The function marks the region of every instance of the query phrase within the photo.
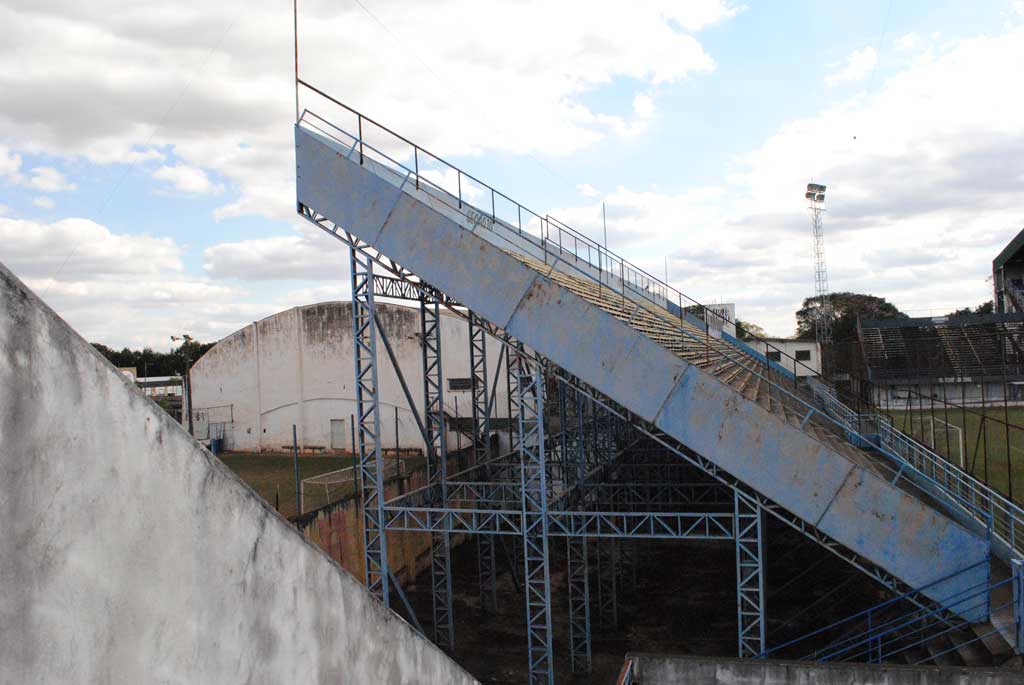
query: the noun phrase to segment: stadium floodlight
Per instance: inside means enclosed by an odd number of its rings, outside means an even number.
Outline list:
[[[824,193],[826,190],[826,186],[821,184],[811,183],[807,183],[807,191],[815,193]]]

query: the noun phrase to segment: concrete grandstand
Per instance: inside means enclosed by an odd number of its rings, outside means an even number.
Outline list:
[[[457,639],[452,609],[451,536],[478,536],[480,595],[491,602],[521,601],[495,595],[495,539],[512,535],[524,588],[530,683],[555,681],[551,557],[556,541],[567,550],[569,644],[564,657],[579,674],[591,669],[590,566],[594,548],[609,540],[730,539],[736,548],[735,606],[738,657],[797,656],[806,647],[815,658],[886,663],[1004,665],[1020,647],[1015,631],[1021,612],[1011,588],[1019,586],[1024,509],[875,415],[855,413],[827,384],[790,371],[797,359],[776,360],[709,323],[720,316],[548,215],[540,215],[301,80],[308,100],[295,129],[298,213],[349,248],[352,276],[356,366],[367,585],[386,604],[389,600],[387,530],[420,530],[432,534],[432,638],[449,649]],[[502,456],[480,455],[477,467],[452,477],[444,471],[444,444],[429,440],[430,486],[397,498],[383,496],[374,322],[380,275],[405,282],[425,321],[434,321],[441,306],[483,327],[508,349],[513,397],[513,451]],[[775,644],[769,634],[764,567],[765,516],[779,520],[878,583],[890,596],[879,605],[798,639]],[[668,492],[652,485],[698,484],[717,493],[706,508],[681,488]],[[436,390],[423,423],[443,426],[437,412],[440,385],[425,363],[425,385]],[[425,168],[450,171],[451,185],[437,185],[421,173]],[[486,413],[481,413],[477,432],[487,435]]]

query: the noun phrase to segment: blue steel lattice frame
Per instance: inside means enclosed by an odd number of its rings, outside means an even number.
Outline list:
[[[384,527],[384,506],[385,498],[382,454],[380,448],[380,426],[376,356],[376,333],[373,285],[373,261],[362,249],[358,249],[358,240],[351,235],[350,262],[353,311],[354,371],[355,375],[357,431],[364,525],[364,564],[367,589],[387,606],[390,606],[386,537]]]
[[[476,315],[467,311],[468,319],[470,373],[472,402],[474,464],[482,464],[483,478],[489,482],[493,477],[489,465],[490,407],[487,384],[488,378],[486,353],[487,349],[485,328],[479,325]],[[481,609],[486,613],[495,613],[497,608],[497,591],[496,584],[497,562],[495,550],[495,539],[488,535],[477,535],[479,594]],[[490,500],[492,494],[486,491],[486,495]]]
[[[1015,631],[1014,652],[1019,655],[1024,653],[1024,560],[1015,559],[1011,561],[1012,599],[1015,624]]]
[[[605,540],[595,540],[598,603],[599,624],[605,629],[618,627],[618,539],[612,538]]]
[[[443,398],[443,380],[441,354],[441,339],[439,306],[436,299],[424,295],[420,301],[420,325],[424,387],[424,403],[425,425],[428,440],[427,455],[428,482],[435,506],[447,507],[447,450]],[[433,531],[431,538],[431,581],[435,644],[443,648],[451,648],[454,644],[454,627],[452,611],[452,591],[450,534],[446,531]]]
[[[674,454],[698,468],[725,485],[746,490],[744,486],[714,463],[682,447],[661,431],[646,424],[578,379],[567,374],[559,374],[560,381],[567,383],[585,396],[588,403],[596,403],[630,423],[633,429],[651,438]],[[900,579],[843,546],[813,526],[757,493],[750,492],[754,499],[761,503],[762,509],[895,592],[907,592],[907,587]],[[341,230],[313,209],[300,205],[300,211],[304,217],[337,239],[351,245],[356,237]],[[517,344],[504,330],[486,321],[489,332],[508,344]],[[408,281],[412,274],[403,270],[395,272],[399,278]],[[388,269],[392,269],[386,258],[377,256],[378,263]],[[912,595],[908,600],[916,604],[923,601]],[[454,314],[464,316],[463,312],[451,308]],[[588,460],[593,452],[588,450],[586,456]]]
[[[567,580],[569,600],[570,648],[571,668],[573,673],[590,673],[592,665],[591,632],[590,620],[589,591],[588,542],[586,537],[568,537],[567,542]]]
[[[764,585],[762,511],[757,500],[738,490],[734,490],[734,524],[735,528],[738,637],[738,652],[740,657],[755,658],[763,655],[765,648],[765,598]]]
[[[522,434],[521,413],[521,399],[517,390],[519,386],[518,374],[522,363],[527,363],[525,351],[517,341],[509,340],[507,345],[506,378],[508,397],[508,403],[510,449],[516,455],[520,467],[514,470],[514,476],[521,481],[521,467],[522,457],[521,452]],[[514,543],[511,547],[512,553],[512,565],[515,573],[522,568],[522,545]],[[521,506],[522,491],[514,501],[508,501],[505,506]]]
[[[521,468],[524,582],[527,616],[530,685],[550,685],[554,682],[553,667],[552,627],[547,508],[548,499],[545,454],[543,385],[540,366],[532,364],[521,354],[516,357],[515,390],[518,400]]]

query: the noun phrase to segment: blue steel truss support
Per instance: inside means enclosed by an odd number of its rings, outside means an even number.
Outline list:
[[[488,382],[486,351],[486,332],[472,312],[468,312],[469,350],[473,428],[472,443],[475,464],[482,464],[483,478],[488,481],[493,477],[488,462],[490,456],[489,451],[490,419],[487,381]],[[496,585],[497,563],[495,544],[495,539],[488,535],[480,535],[476,537],[477,547],[479,594],[481,608],[485,613],[494,614],[497,608],[497,592]],[[493,499],[493,494],[489,491],[484,494],[489,499]]]
[[[528,363],[523,346],[511,340],[506,347],[506,373],[509,403],[508,407],[509,415],[509,429],[510,450],[517,455],[520,462],[520,473],[516,475],[521,479],[522,445],[522,420],[521,398],[518,391],[520,366]],[[512,549],[513,569],[523,569],[522,545],[514,544]],[[516,505],[520,503],[522,492],[517,500]]]
[[[575,443],[576,447],[577,473],[577,480],[582,483],[584,481],[587,468],[586,449],[586,440],[585,417],[584,413],[586,405],[584,401],[582,393],[575,391],[575,398],[577,426]]]
[[[575,482],[575,472],[568,468],[569,458],[569,452],[570,432],[567,425],[568,419],[567,396],[566,398],[567,391],[564,385],[559,383],[557,388],[559,423],[559,460],[562,466],[561,470],[567,485],[572,486]]]
[[[681,446],[673,439],[602,395],[571,374],[560,372],[558,376],[560,382],[569,384],[585,397],[585,401],[600,403],[628,423],[631,431],[646,436],[686,462],[727,486],[747,490],[746,486],[711,461]],[[898,577],[858,554],[774,502],[750,490],[758,500],[764,511],[864,573],[877,582],[897,594],[903,594],[913,590]],[[365,245],[314,208],[299,203],[300,214],[327,234],[349,246]],[[420,290],[431,290],[428,286],[415,279],[415,275],[384,255],[373,255],[379,265],[391,271],[400,279]],[[499,326],[486,322],[490,334],[508,345],[519,345],[512,336]],[[438,296],[454,315],[465,317],[465,313],[439,293]],[[907,600],[922,608],[930,607],[931,603],[926,598],[910,595]]]
[[[364,250],[357,247],[357,239],[350,235],[353,245],[350,250],[351,285],[353,310],[354,372],[356,396],[356,411],[359,464],[364,523],[364,557],[365,579],[368,590],[386,605],[390,606],[387,546],[384,518],[385,488],[380,440],[380,418],[378,388],[375,312],[373,285],[373,261]]]
[[[1018,559],[1012,559],[1011,565],[1012,600],[1015,627],[1014,654],[1024,654],[1024,560]]]
[[[685,512],[662,513],[640,512],[596,512],[565,510],[548,510],[548,536],[557,537],[690,539],[691,540],[734,540],[733,513]],[[522,510],[456,509],[393,505],[388,505],[385,509],[387,530],[422,531],[523,536]]]
[[[736,489],[734,504],[734,521],[735,531],[738,634],[738,655],[747,659],[762,656],[766,647],[765,636],[765,611],[763,533],[761,506],[756,499]]]
[[[569,601],[570,645],[571,668],[573,673],[590,673],[592,665],[589,586],[588,541],[586,537],[568,537],[567,542],[567,578]]]
[[[618,578],[619,572],[618,565],[618,540],[613,538],[606,540],[595,540],[597,556],[598,606],[599,621],[602,628],[606,629],[618,627]]]
[[[428,439],[427,450],[428,482],[434,506],[447,507],[447,449],[444,417],[440,322],[439,305],[435,299],[424,296],[420,301],[420,319],[424,389],[424,404],[425,426]],[[433,610],[434,642],[441,647],[449,650],[454,644],[454,625],[452,611],[452,586],[450,534],[446,531],[434,531],[431,537],[431,585]]]
[[[549,564],[547,507],[548,501],[544,427],[544,392],[541,369],[519,354],[516,360],[516,392],[518,400],[520,434],[519,445],[521,468],[524,583],[526,603],[529,664],[529,680],[532,685],[554,684],[550,574]]]

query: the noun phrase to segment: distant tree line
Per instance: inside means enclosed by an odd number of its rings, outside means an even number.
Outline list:
[[[117,367],[135,367],[138,376],[168,376],[184,374],[186,363],[193,363],[217,343],[202,343],[192,340],[185,342],[177,348],[169,352],[159,352],[147,347],[141,350],[133,350],[126,347],[120,350],[116,350],[100,343],[92,343],[93,347]]]
[[[974,308],[966,307],[951,312],[948,316],[954,317],[955,316],[982,315],[993,314],[994,312],[994,300],[989,300]]]
[[[884,298],[862,293],[839,292],[830,294],[830,300],[833,312],[833,340],[837,343],[851,342],[858,340],[857,329],[858,318],[869,320],[892,318],[908,318],[908,316]],[[817,297],[809,297],[804,300],[801,308],[796,313],[797,327],[795,338],[799,340],[814,340],[816,336],[815,327],[820,303]],[[988,300],[975,307],[966,307],[954,310],[946,315],[951,317],[960,316],[994,314],[994,301]],[[738,338],[749,339],[756,337],[769,337],[759,325],[748,321],[736,320]]]

